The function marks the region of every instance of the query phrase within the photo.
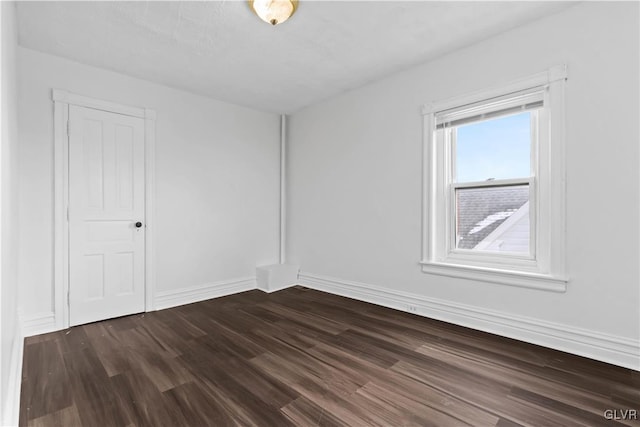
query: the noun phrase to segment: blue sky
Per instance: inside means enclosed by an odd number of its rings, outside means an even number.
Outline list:
[[[527,177],[530,175],[530,112],[522,113],[470,124],[458,127],[457,131],[456,170],[456,178],[458,182],[484,181],[491,178],[498,179],[503,179]]]

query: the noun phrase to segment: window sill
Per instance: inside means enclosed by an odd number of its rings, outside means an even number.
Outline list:
[[[566,292],[568,279],[564,278],[559,278],[549,275],[536,273],[513,271],[501,269],[452,264],[426,261],[421,261],[422,271],[425,273],[466,279],[526,288],[536,289],[554,292],[562,293]]]

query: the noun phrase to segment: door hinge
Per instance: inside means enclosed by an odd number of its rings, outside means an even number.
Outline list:
[[[67,205],[66,212],[66,219],[68,223],[69,221],[69,208]]]
[[[70,120],[67,120],[66,126],[67,136],[70,136]]]
[[[70,305],[70,291],[68,291],[67,294],[67,304],[69,308]]]

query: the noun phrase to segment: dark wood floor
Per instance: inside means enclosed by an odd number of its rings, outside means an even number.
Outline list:
[[[25,344],[20,414],[21,426],[214,426],[237,425],[278,426],[370,426],[562,426],[635,425],[629,421],[607,421],[602,414],[607,409],[640,409],[640,374],[634,371],[356,301],[302,288],[294,288],[269,295],[253,291],[167,310],[100,322],[27,339]]]

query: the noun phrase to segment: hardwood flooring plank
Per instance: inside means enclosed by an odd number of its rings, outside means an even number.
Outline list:
[[[378,366],[385,369],[391,367],[400,360],[394,355],[388,352],[369,345],[364,341],[358,340],[351,336],[346,336],[343,334],[339,334],[339,335],[325,339],[320,339],[320,341],[326,345],[345,349],[352,353],[357,355],[361,359],[365,360]]]
[[[186,362],[186,366],[194,373],[199,373],[199,382],[205,384],[205,388],[210,391],[216,396],[224,396],[224,402],[231,408],[240,408],[252,418],[257,419],[263,419],[271,425],[289,425],[288,421],[279,411],[280,407],[278,403],[285,404],[291,401],[293,396],[298,395],[290,389],[288,396],[283,392],[279,393],[270,387],[277,385],[277,381],[271,381],[265,373],[261,383],[251,383],[243,382],[233,369],[226,369],[227,365],[233,367],[233,363],[242,363],[243,359],[239,358],[235,355],[222,352],[211,353],[207,360],[189,360],[189,355],[185,355],[182,359]],[[248,375],[252,379],[257,379],[257,375]],[[220,369],[211,369],[212,366],[222,367]],[[269,397],[269,391],[273,392],[273,396]],[[259,387],[266,386],[265,390]]]
[[[305,288],[295,287],[269,294],[256,290],[155,312],[98,322],[25,339],[19,426],[98,426],[102,427],[183,426],[385,426],[569,427],[638,425],[638,420],[605,420],[605,409],[640,409],[640,373],[569,354]]]
[[[113,376],[131,369],[131,365],[129,356],[130,350],[129,346],[124,345],[117,332],[114,328],[110,328],[106,322],[99,322],[84,327],[88,332],[89,340],[102,364],[108,376]]]
[[[597,413],[591,412],[536,393],[516,387],[514,387],[509,394],[509,397],[530,403],[538,407],[546,408],[551,410],[555,413],[564,415],[571,419],[580,420],[586,425],[595,426],[621,426],[626,425],[615,420],[607,420],[602,417],[604,410]]]
[[[366,408],[356,406],[351,399],[345,399],[344,396],[339,396],[327,389],[316,395],[312,394],[294,402],[290,405],[282,410],[289,415],[291,410],[303,410],[310,411],[311,418],[304,424],[311,425],[335,425],[358,426],[378,426],[374,418],[372,418]],[[299,407],[304,404],[304,408]]]
[[[262,371],[257,369],[249,362],[234,358],[225,363],[225,370],[231,374],[239,384],[250,385],[250,392],[267,404],[279,408],[286,405],[299,397],[299,394],[286,385],[274,379]]]
[[[188,318],[188,317],[176,308],[175,310],[163,310],[154,312],[146,313],[146,318],[152,320],[157,321],[164,325],[175,335],[186,340],[203,336],[204,336],[208,333],[194,325]]]
[[[193,381],[194,377],[190,371],[182,364],[178,362],[179,358],[166,358],[148,353],[142,354],[132,353],[131,357],[133,370],[140,370],[146,375],[159,391],[165,391],[180,385]]]
[[[284,320],[288,323],[300,327],[308,328],[314,330],[324,333],[335,335],[344,331],[349,328],[349,326],[338,322],[315,315],[313,313],[301,311],[295,309],[269,302],[260,305],[264,308],[278,316],[280,321]]]
[[[499,422],[497,423],[495,427],[523,427],[522,425],[503,418],[500,418]]]
[[[110,320],[110,326],[119,331],[124,331],[138,327],[141,321],[143,321],[146,315],[147,314],[138,314],[134,315],[115,318]]]
[[[113,389],[118,391],[115,395],[114,402],[120,412],[126,415],[128,422],[138,427],[149,426],[147,427],[159,426],[177,426],[181,420],[176,414],[175,411],[169,410],[165,404],[163,396],[152,381],[147,377],[145,373],[135,370],[131,370],[124,373],[111,377],[109,381]]]
[[[392,369],[407,376],[441,391],[456,397],[489,413],[524,425],[534,427],[559,425],[576,427],[585,425],[580,421],[568,419],[560,414],[555,414],[551,411],[508,398],[510,389],[488,381],[478,379],[472,374],[464,373],[456,374],[454,370],[442,370],[442,366],[435,366],[431,367],[424,365],[417,367],[405,362],[400,362]],[[491,393],[486,392],[491,389]]]
[[[286,416],[280,412],[279,408],[275,408],[265,403],[252,393],[248,392],[250,387],[249,385],[244,386],[240,384],[232,378],[223,376],[219,371],[214,374],[202,379],[202,383],[208,392],[213,394],[215,400],[223,402],[228,413],[233,414],[240,413],[245,418],[251,421],[248,424],[257,426],[268,425],[287,427],[293,425]]]
[[[483,351],[496,361],[500,358],[516,363],[523,361],[540,366],[546,365],[550,358],[562,353],[557,351],[507,338],[439,321],[432,320],[428,323],[422,322],[420,317],[414,315],[415,319],[407,319],[406,313],[380,307],[376,307],[366,312],[366,315],[394,324],[403,329],[405,334],[418,337],[429,343],[441,342],[451,346],[462,346]]]
[[[122,346],[130,349],[137,353],[143,354],[156,355],[167,358],[171,358],[181,355],[169,347],[165,345],[143,328],[138,327],[118,332],[118,338]]]
[[[497,367],[487,362],[483,359],[474,359],[473,354],[454,352],[441,349],[436,345],[424,345],[416,351],[448,364],[453,369],[461,371],[471,372],[480,377],[500,384],[506,387],[514,387],[526,390],[533,389],[546,396],[551,397],[559,402],[566,403],[577,409],[584,409],[600,416],[603,414],[604,410],[611,407],[611,399],[596,392],[587,392],[579,388],[566,385],[551,378],[547,375],[543,375],[544,368],[531,367],[527,370],[512,368]]]
[[[277,380],[287,384],[298,393],[311,399],[322,395],[330,388],[336,392],[344,395],[348,395],[354,392],[360,386],[348,381],[343,382],[338,378],[328,379],[318,374],[317,370],[314,372],[303,370],[299,366],[290,364],[288,361],[271,354],[267,353],[250,360],[255,366]]]
[[[314,336],[310,336],[301,331],[292,331],[286,328],[282,328],[280,323],[272,325],[262,325],[247,334],[250,338],[268,352],[275,354],[281,354],[286,353],[294,349],[302,350],[307,349],[316,345],[317,340]]]
[[[73,405],[60,410],[29,421],[28,426],[31,427],[81,427],[82,425],[78,411],[75,405]]]
[[[70,328],[65,331],[60,331],[59,336],[55,340],[59,342],[60,352],[65,353],[75,351],[90,347],[90,344],[88,336],[82,326]]]
[[[301,397],[282,408],[282,412],[297,426],[304,427],[309,427],[313,426],[322,427],[348,427],[348,425],[342,422],[332,414],[312,402],[304,397]]]
[[[219,403],[212,394],[203,387],[197,383],[188,383],[163,392],[164,404],[173,410],[175,415],[179,420],[176,425],[193,427],[208,426],[218,426],[223,427],[228,426],[245,425],[250,424],[249,418],[245,416],[240,416]]]
[[[25,421],[41,417],[72,405],[71,392],[71,386],[66,380],[68,373],[65,368],[60,348],[59,338],[34,343],[26,346],[23,357],[23,378],[21,392],[21,413]]]
[[[235,387],[236,384],[246,389],[245,393],[252,394],[266,404],[278,409],[297,398],[299,394],[289,387],[270,376],[245,359],[236,357],[230,354],[219,353],[210,353],[206,359],[190,359],[188,355],[183,356],[185,365],[195,373],[200,373],[209,366],[224,367],[224,369],[211,371],[204,374],[205,378],[216,384],[232,383]]]
[[[494,425],[498,418],[486,414],[484,419],[475,419],[471,423],[459,417],[454,407],[449,407],[446,401],[431,400],[428,396],[423,395],[419,396],[414,396],[410,398],[404,395],[396,393],[393,389],[387,389],[375,383],[369,383],[357,392],[366,397],[371,401],[387,407],[396,409],[396,414],[402,418],[406,418],[408,423],[415,422],[422,426],[430,426],[434,427],[445,426],[473,426],[475,422],[479,425]]]
[[[117,393],[111,386],[108,376],[95,352],[92,348],[85,348],[75,352],[64,353],[64,365],[68,374],[68,384],[71,390],[70,394],[73,398],[83,425],[94,425],[98,419],[103,426],[123,426],[128,424],[126,414],[119,410],[114,401]]]
[[[479,408],[436,389],[427,387],[423,384],[399,374],[391,370],[382,369],[373,364],[369,364],[349,354],[327,346],[320,345],[309,351],[320,355],[330,364],[332,359],[347,376],[365,374],[372,380],[362,388],[358,390],[357,394],[363,395],[370,386],[381,385],[389,391],[388,395],[396,395],[411,399],[418,397],[424,401],[428,401],[441,411],[454,411],[460,419],[468,424],[492,425],[496,418]],[[410,424],[418,422],[419,416],[402,411],[397,412],[403,419],[409,417],[407,422]],[[377,402],[379,406],[382,401],[378,399]]]
[[[565,353],[559,354],[565,357],[557,357],[552,359],[548,364],[549,367],[559,371],[577,374],[606,381],[614,387],[620,385],[633,387],[637,390],[640,389],[640,378],[637,374],[630,370],[611,370],[611,365],[601,362],[579,357]]]
[[[242,313],[254,318],[254,322],[255,321],[270,323],[275,323],[283,318],[277,314],[270,311],[260,305],[252,305],[250,306],[242,307],[240,310]]]

